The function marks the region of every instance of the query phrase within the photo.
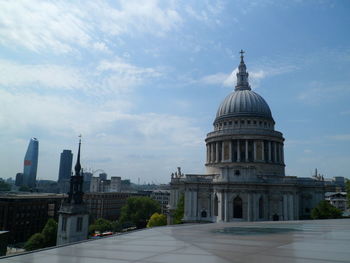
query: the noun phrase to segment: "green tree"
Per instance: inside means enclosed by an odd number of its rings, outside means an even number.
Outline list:
[[[25,242],[24,248],[28,251],[34,250],[47,247],[54,246],[56,245],[57,231],[57,223],[54,219],[50,218],[47,222],[43,229],[41,233],[36,233],[30,237],[26,243]]]
[[[346,191],[347,203],[349,207],[350,205],[350,180],[348,179],[346,179],[346,183],[345,188],[346,186]]]
[[[114,221],[112,223],[112,231],[115,232],[121,232],[122,230],[122,226],[120,222]]]
[[[175,224],[179,224],[182,223],[182,220],[184,216],[184,194],[181,194],[181,195],[178,201],[176,209],[174,215],[174,222]]]
[[[35,233],[35,234],[31,236],[27,242],[25,243],[24,248],[25,250],[30,251],[42,248],[44,248],[45,239],[43,234],[41,233]]]
[[[56,221],[54,219],[50,218],[47,222],[41,233],[43,234],[44,238],[44,246],[47,247],[54,246],[56,245],[57,233],[58,225]]]
[[[113,231],[113,225],[111,221],[102,218],[98,218],[93,224],[89,226],[89,233],[92,234],[96,231],[100,232],[101,233],[108,231]]]
[[[127,204],[122,207],[121,212],[120,220],[121,224],[130,222],[134,224],[138,228],[145,228],[147,224],[148,219],[150,218],[152,214],[156,212],[160,212],[160,206],[158,202],[148,197],[131,197],[127,199]]]
[[[312,209],[311,214],[311,218],[314,219],[326,219],[341,218],[342,214],[342,211],[339,209],[335,207],[328,202],[324,200],[323,200],[314,208]]]
[[[149,220],[147,224],[147,227],[149,227],[162,226],[167,225],[167,219],[166,215],[157,213],[154,213]]]
[[[11,189],[11,185],[2,180],[0,180],[0,191],[10,191]]]

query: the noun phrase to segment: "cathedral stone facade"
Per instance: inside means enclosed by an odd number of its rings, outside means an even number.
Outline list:
[[[214,130],[208,134],[205,140],[207,149],[206,162],[207,174],[182,174],[180,170],[172,174],[171,185],[170,216],[175,209],[180,196],[184,195],[185,204],[184,221],[188,222],[199,221],[207,221],[214,222],[274,220],[295,220],[309,217],[312,208],[324,199],[324,182],[313,178],[300,178],[292,176],[285,176],[284,149],[284,139],[282,133],[275,130],[275,123],[268,105],[264,99],[250,88],[245,62],[241,50],[241,60],[238,68],[237,79],[237,84],[234,91],[227,96],[220,105],[213,124]]]

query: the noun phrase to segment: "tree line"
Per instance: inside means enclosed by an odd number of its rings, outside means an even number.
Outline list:
[[[118,221],[111,221],[101,218],[96,219],[89,227],[89,235],[92,235],[97,232],[101,234],[108,231],[113,232],[120,232],[131,227],[139,229],[147,227],[163,226],[167,224],[167,219],[166,215],[160,213],[160,206],[158,202],[148,197],[130,197],[122,208],[120,217]],[[57,223],[54,219],[50,218],[47,222],[42,231],[31,236],[23,247],[28,251],[57,245],[56,244],[57,232]],[[183,196],[180,199],[178,207],[175,213],[175,222],[180,223],[183,216],[184,203]]]

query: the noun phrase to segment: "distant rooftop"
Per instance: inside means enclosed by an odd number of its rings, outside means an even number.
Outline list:
[[[350,219],[333,220],[286,221],[274,222],[241,222],[181,225],[153,228],[86,242],[43,250],[37,252],[16,256],[1,258],[1,263],[15,263],[30,262],[37,263],[58,262],[119,263],[137,262],[150,263],[184,263],[193,262],[208,263],[247,262],[252,263],[256,262],[261,263],[267,262],[282,263],[302,262],[309,263],[349,262],[350,254]]]
[[[48,198],[46,197],[55,198],[63,198],[67,196],[66,194],[45,193],[32,193],[26,192],[16,193],[10,192],[12,193],[2,193],[0,194],[0,198],[19,199],[24,199],[43,198]]]

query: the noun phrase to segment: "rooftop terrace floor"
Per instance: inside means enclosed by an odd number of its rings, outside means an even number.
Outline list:
[[[0,263],[48,263],[62,262],[67,263],[105,263],[132,262],[155,263],[165,262],[172,263],[185,263],[190,262],[211,263],[240,262],[275,262],[292,263],[299,262],[311,263],[334,262],[350,262],[350,219],[341,219],[337,220],[296,221],[272,222],[242,222],[182,225],[153,228],[86,242],[44,250],[32,253],[0,259]]]

